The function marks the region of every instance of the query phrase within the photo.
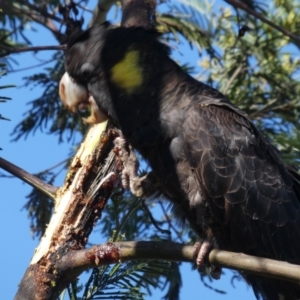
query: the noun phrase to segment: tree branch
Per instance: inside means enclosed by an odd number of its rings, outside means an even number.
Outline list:
[[[222,91],[224,95],[226,95],[228,91],[229,90],[231,85],[237,76],[242,72],[244,68],[243,69],[243,65],[241,62],[232,75],[227,82],[225,87],[223,91]]]
[[[269,20],[260,14],[250,8],[245,4],[241,1],[233,0],[225,0],[225,2],[226,2],[237,8],[241,9],[245,11],[249,14],[253,16],[272,27],[291,39],[292,40],[300,47],[300,37],[283,28]]]
[[[6,50],[6,52],[2,54],[0,54],[0,58],[3,57],[4,57],[10,54],[17,53],[33,51],[39,51],[58,50],[64,50],[66,46],[67,45],[59,45],[41,46],[25,47],[15,48],[7,47],[7,46],[0,44],[0,49],[2,49]]]
[[[104,22],[106,20],[106,16],[109,10],[116,1],[117,0],[98,0],[97,4],[93,12],[93,16],[91,22],[90,21],[90,26],[92,26],[96,24],[100,24]]]
[[[140,242],[133,241],[129,242],[122,242],[108,243],[94,246],[89,249],[74,251],[68,253],[58,260],[57,264],[59,272],[66,272],[77,269],[81,271],[86,270],[90,268],[108,264],[133,260],[160,260],[190,262],[194,262],[194,247],[190,245],[180,244],[167,241],[142,241]],[[285,280],[300,284],[300,267],[289,263],[247,255],[241,253],[237,253],[213,249],[209,255],[209,262],[216,266],[224,267],[260,276],[269,277],[281,280]]]
[[[30,174],[24,170],[11,163],[4,159],[0,157],[0,168],[4,169],[4,170],[18,178],[27,183],[31,186],[39,190],[53,200],[55,200],[56,194],[58,188],[48,184],[44,182],[35,176]]]

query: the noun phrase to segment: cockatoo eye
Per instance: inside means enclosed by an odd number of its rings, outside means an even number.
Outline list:
[[[80,116],[82,118],[88,118],[90,117],[92,113],[91,106],[89,102],[82,102],[77,105],[77,112]]]

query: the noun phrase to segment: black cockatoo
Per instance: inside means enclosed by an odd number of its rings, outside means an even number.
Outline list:
[[[169,48],[159,40],[161,36],[155,31],[136,27],[126,28],[114,28],[106,23],[72,35],[68,45],[65,60],[66,73],[60,85],[60,93],[64,103],[72,110],[80,109],[89,103],[92,105],[92,117],[84,119],[88,122],[102,121],[109,117],[121,131],[125,137],[142,155],[149,163],[164,195],[174,206],[177,216],[187,219],[192,228],[201,238],[211,242],[221,249],[300,264],[300,176],[294,168],[283,163],[278,156],[278,151],[263,136],[246,114],[230,103],[226,97],[218,91],[194,79],[180,68],[169,56]],[[280,300],[300,299],[300,286],[292,283],[244,274],[243,275],[252,286],[257,299]],[[95,106],[99,106],[100,112],[96,112]],[[79,94],[75,88],[81,87]],[[73,84],[68,87],[67,81]],[[74,88],[75,94],[70,93]]]

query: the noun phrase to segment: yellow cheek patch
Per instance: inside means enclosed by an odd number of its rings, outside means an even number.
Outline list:
[[[132,50],[127,52],[125,56],[122,60],[112,67],[111,72],[111,78],[114,83],[121,88],[125,90],[129,93],[133,92],[137,88],[141,86],[143,81],[142,72],[138,62],[139,60],[139,52]]]

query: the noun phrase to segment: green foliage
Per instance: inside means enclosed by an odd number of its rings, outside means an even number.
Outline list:
[[[83,300],[99,299],[135,299],[139,300],[143,299],[147,295],[141,290],[144,288],[154,287],[155,288],[160,287],[161,283],[160,278],[164,276],[170,276],[170,263],[159,261],[144,262],[138,261],[133,261],[126,263],[120,263],[113,266],[104,266],[93,269],[88,280],[84,286],[76,286],[75,291],[83,296],[79,297]],[[73,286],[70,291],[71,295],[75,295]],[[79,299],[77,294],[75,299]]]
[[[127,240],[132,240],[143,239],[143,240],[159,238],[156,232],[153,232],[154,227],[150,228],[152,224],[149,218],[145,217],[145,213],[143,209],[141,204],[142,200],[133,196],[129,194],[125,195],[112,195],[111,200],[107,205],[105,211],[100,224],[101,232],[101,236],[107,236],[107,233],[113,233],[112,241],[116,241],[114,237],[117,237],[121,234],[125,236]],[[165,223],[158,220],[157,225],[160,226]],[[113,219],[116,222],[112,222]],[[126,201],[123,199],[126,198]]]

